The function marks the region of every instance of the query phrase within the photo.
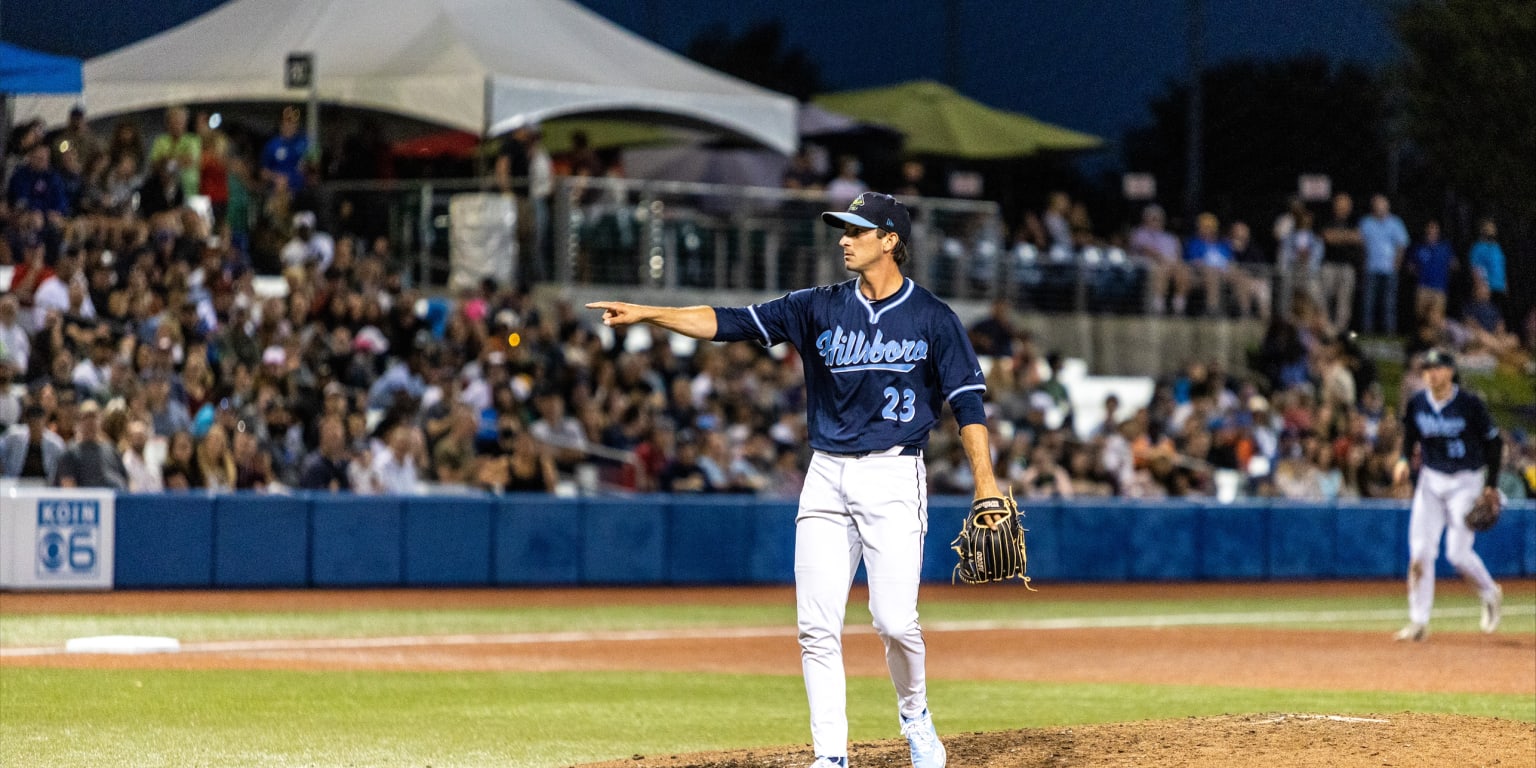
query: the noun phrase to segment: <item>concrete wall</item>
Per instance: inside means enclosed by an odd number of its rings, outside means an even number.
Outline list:
[[[1090,376],[1154,376],[1175,371],[1187,360],[1220,360],[1228,371],[1246,370],[1248,349],[1258,347],[1266,328],[1256,320],[1184,318],[1077,313],[1060,314],[1016,313],[1017,327],[1032,332],[1042,353],[1053,349],[1088,362]],[[558,290],[546,289],[538,294],[539,302],[568,301],[578,308],[590,301],[621,300],[644,304],[738,306],[769,300],[777,296],[741,291],[705,292],[571,287]],[[990,313],[989,302],[958,300],[950,304],[963,323],[968,326]],[[595,311],[580,309],[595,325],[601,316]]]

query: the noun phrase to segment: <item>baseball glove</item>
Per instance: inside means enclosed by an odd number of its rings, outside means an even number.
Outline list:
[[[1501,505],[1499,497],[1495,494],[1482,494],[1467,514],[1466,521],[1469,528],[1476,532],[1486,531],[1494,526],[1499,520],[1501,513]]]
[[[969,584],[1000,581],[1019,577],[1032,592],[1026,572],[1027,566],[1025,531],[1020,524],[1022,515],[1010,492],[1007,497],[988,497],[975,500],[958,536],[950,545],[960,558],[952,576]],[[980,519],[1000,513],[1005,515],[992,526],[984,525]]]

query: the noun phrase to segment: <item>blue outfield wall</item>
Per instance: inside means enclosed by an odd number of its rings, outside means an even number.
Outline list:
[[[646,496],[574,499],[537,495],[490,497],[395,497],[298,494],[288,496],[163,494],[117,497],[115,583],[120,588],[225,588],[786,584],[793,580],[795,502],[739,496]],[[1228,505],[1182,501],[1099,500],[1030,503],[1025,512],[1031,576],[1041,582],[1076,582],[1402,578],[1406,572],[1408,508],[1398,503],[1362,502],[1327,505],[1251,501]],[[1536,576],[1536,503],[1508,507],[1498,527],[1477,537],[1476,548],[1496,577]],[[931,500],[922,574],[926,582],[949,582],[955,559],[950,547],[970,500],[935,496]],[[1439,573],[1454,575],[1442,556]]]

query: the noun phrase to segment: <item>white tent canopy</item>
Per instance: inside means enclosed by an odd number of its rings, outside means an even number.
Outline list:
[[[85,63],[85,102],[94,116],[140,111],[178,102],[249,102],[294,101],[305,94],[285,87],[282,68],[290,52],[312,52],[320,101],[395,113],[492,137],[521,125],[577,113],[654,114],[687,124],[709,125],[787,154],[796,147],[796,101],[699,65],[633,34],[568,0],[234,0],[182,25]]]

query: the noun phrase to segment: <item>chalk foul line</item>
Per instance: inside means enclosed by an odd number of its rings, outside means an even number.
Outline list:
[[[245,653],[350,650],[441,646],[517,645],[604,642],[636,642],[697,639],[794,638],[793,627],[702,627],[635,630],[610,630],[335,638],[290,638],[258,640],[195,641],[180,643],[180,653]],[[1009,620],[937,621],[924,624],[924,632],[1039,631],[1105,628],[1152,628],[1284,624],[1318,624],[1394,620],[1404,615],[1401,609],[1196,613],[1135,616],[1099,616]],[[67,652],[62,646],[0,648],[0,658],[61,655]],[[1469,618],[1479,616],[1480,607],[1437,609],[1436,618]],[[1504,616],[1536,615],[1536,606],[1505,605]],[[873,628],[863,624],[847,626],[845,634],[873,634]]]

